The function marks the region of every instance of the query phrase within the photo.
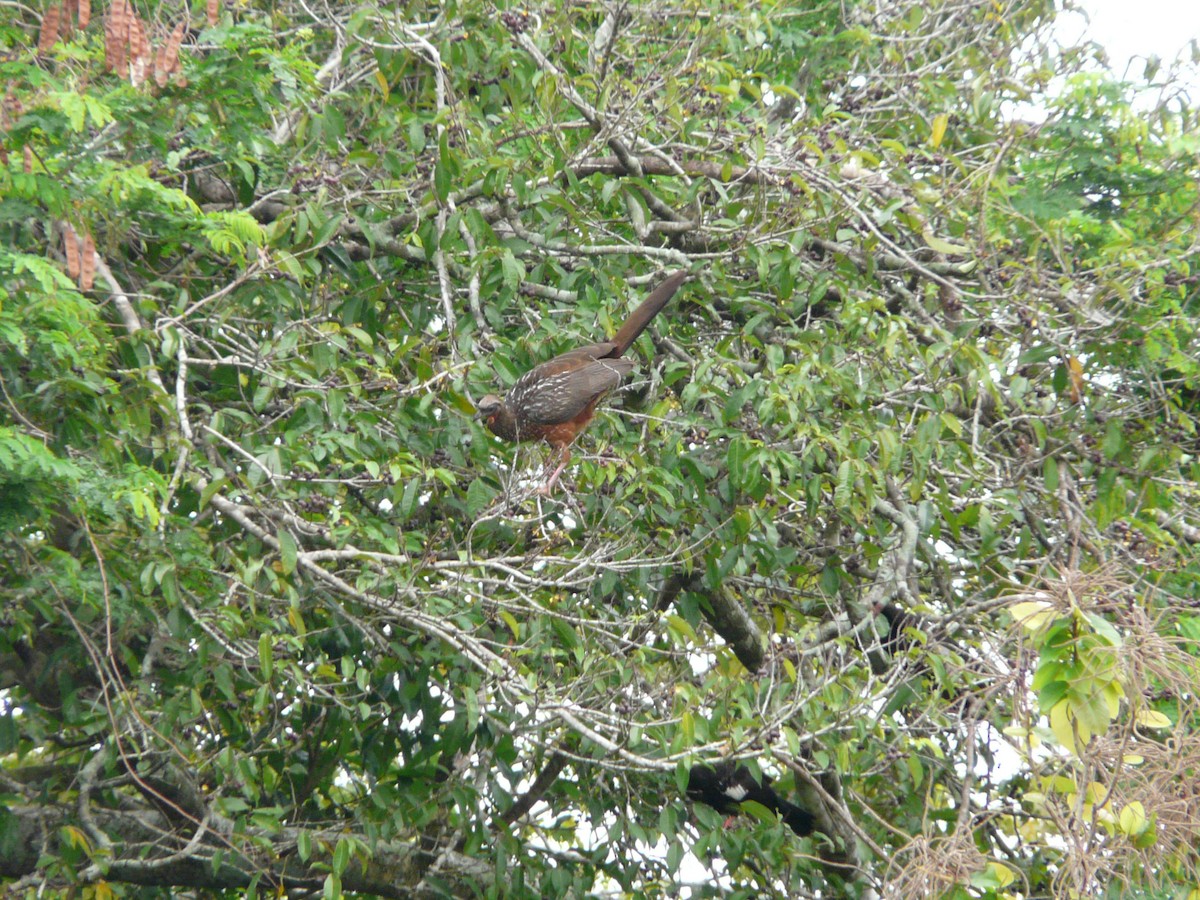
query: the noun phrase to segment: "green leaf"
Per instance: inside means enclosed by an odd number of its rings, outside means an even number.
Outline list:
[[[440,204],[446,203],[453,189],[453,178],[450,171],[450,167],[440,159],[435,165],[433,182],[435,197]]]
[[[1041,632],[1055,619],[1057,614],[1052,606],[1046,601],[1035,600],[1018,602],[1010,605],[1008,609],[1015,622],[1019,624],[1026,630],[1032,632]]]
[[[942,239],[930,233],[925,233],[923,237],[927,245],[936,252],[950,256],[962,256],[967,255],[971,252],[968,247],[956,244]]]
[[[1053,494],[1057,491],[1059,482],[1059,474],[1057,461],[1052,457],[1047,457],[1043,463],[1043,481],[1046,492]]]
[[[311,858],[312,852],[312,840],[311,833],[306,829],[300,829],[297,834],[297,851],[299,856],[302,861],[306,862]]]
[[[1111,623],[1101,615],[1085,611],[1084,616],[1098,636],[1104,639],[1105,643],[1110,646],[1119,648],[1124,644],[1121,635]]]
[[[258,647],[259,662],[264,681],[270,681],[272,677],[274,667],[273,644],[271,635],[265,632],[259,636]]]
[[[349,862],[351,851],[351,842],[344,838],[340,838],[337,842],[332,856],[331,863],[332,873],[336,876],[340,876],[344,873]]]
[[[286,575],[290,575],[295,571],[298,559],[298,548],[295,540],[287,529],[281,527],[276,534],[279,546],[282,572]]]
[[[1124,437],[1122,423],[1116,419],[1112,419],[1107,422],[1102,448],[1104,455],[1109,459],[1116,459],[1126,447],[1126,442]]]
[[[414,118],[409,121],[407,129],[407,136],[410,149],[414,156],[419,157],[424,151],[426,147],[426,123],[418,119]]]
[[[520,640],[521,632],[520,624],[512,614],[502,609],[498,614],[508,627],[514,639]]]
[[[1118,819],[1120,828],[1123,833],[1130,836],[1137,836],[1143,833],[1149,825],[1144,806],[1139,801],[1133,801],[1126,805],[1121,811]]]
[[[850,507],[853,494],[853,485],[851,464],[849,460],[843,460],[839,465],[837,472],[837,480],[834,492],[834,501],[836,508],[844,510]]]
[[[1170,718],[1162,713],[1154,710],[1142,709],[1137,712],[1135,720],[1140,727],[1155,729],[1166,729],[1172,727],[1172,722]]]
[[[473,518],[478,517],[485,509],[489,508],[497,495],[495,489],[481,479],[475,479],[468,485],[467,496],[467,513]]]

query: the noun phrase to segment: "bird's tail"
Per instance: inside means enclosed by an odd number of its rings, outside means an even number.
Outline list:
[[[815,816],[807,810],[781,798],[778,802],[778,811],[785,824],[789,826],[794,833],[802,837],[813,833],[816,825]]]
[[[649,295],[630,315],[617,331],[612,340],[615,346],[612,357],[619,357],[627,350],[657,314],[673,296],[687,277],[687,271],[679,271],[669,276],[654,289]]]

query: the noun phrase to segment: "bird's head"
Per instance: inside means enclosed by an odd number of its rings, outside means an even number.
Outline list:
[[[504,402],[502,398],[494,394],[486,394],[476,405],[476,412],[475,417],[484,421],[489,422],[495,418],[504,407]]]
[[[512,412],[502,397],[493,394],[483,396],[476,406],[475,418],[481,421],[494,434],[508,440],[517,440],[516,425]]]

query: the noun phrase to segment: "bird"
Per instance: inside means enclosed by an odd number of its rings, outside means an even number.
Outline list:
[[[873,634],[874,641],[879,642],[872,647],[867,647],[869,664],[873,672],[880,677],[887,674],[898,661],[904,658],[910,648],[925,643],[927,638],[926,624],[922,617],[895,604],[879,601],[870,606],[870,612],[877,620],[876,631],[880,631],[879,624],[887,624],[887,633]],[[922,675],[927,673],[927,666],[922,663],[909,665],[909,674]],[[885,623],[877,623],[880,617]]]
[[[570,446],[590,422],[601,399],[619,385],[636,365],[622,356],[687,278],[687,271],[678,271],[664,279],[630,315],[610,340],[581,346],[544,362],[522,375],[503,398],[495,394],[485,395],[476,406],[476,414],[494,435],[508,441],[543,440],[559,453],[559,464],[541,491],[548,495],[570,459]]]
[[[876,603],[871,607],[874,615],[883,617],[888,627],[887,634],[879,637],[879,643],[891,660],[873,653],[870,664],[873,672],[880,676],[886,675],[894,662],[903,659],[911,647],[921,647],[924,651],[918,659],[905,661],[906,670],[904,680],[895,686],[892,696],[884,708],[885,712],[904,711],[912,702],[930,697],[928,682],[940,685],[937,695],[946,703],[945,710],[969,711],[974,708],[976,693],[987,688],[987,679],[975,665],[965,665],[959,657],[964,655],[961,645],[946,633],[941,624],[891,603]]]
[[[795,834],[802,837],[813,833],[816,827],[816,817],[808,810],[781,797],[771,786],[772,780],[764,775],[760,784],[747,766],[727,760],[713,765],[700,764],[690,767],[686,796],[693,801],[702,803],[732,818],[743,811],[742,803],[753,801],[776,813]]]
[[[926,624],[920,616],[891,603],[875,603],[871,609],[876,616],[883,616],[888,626],[888,634],[880,639],[883,648],[893,655],[903,652],[909,647],[919,642],[926,629]]]

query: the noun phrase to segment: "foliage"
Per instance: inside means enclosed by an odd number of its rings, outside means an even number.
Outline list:
[[[1200,638],[1197,114],[1179,99],[1146,109],[1136,91],[1049,49],[1050,2],[855,3],[483,6],[251,4],[206,9],[118,2],[88,17],[85,1],[2,21],[0,156],[0,516],[5,600],[0,638],[0,875],[12,896],[355,894],[395,897],[637,895],[1000,897],[1185,895],[1200,886],[1197,673]],[[665,273],[683,267],[694,277],[633,348],[639,370],[582,439],[557,494],[538,495],[542,448],[499,443],[472,418],[474,400],[555,353],[611,332]],[[799,840],[761,806],[729,828],[683,799],[689,765],[738,756],[818,814],[819,834]],[[1010,111],[1032,99],[1047,113],[1036,125]]]

